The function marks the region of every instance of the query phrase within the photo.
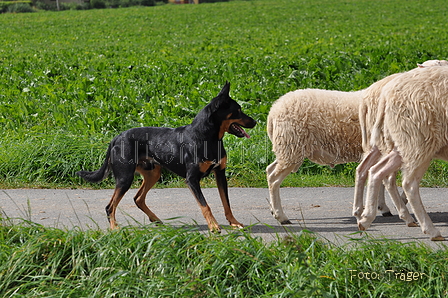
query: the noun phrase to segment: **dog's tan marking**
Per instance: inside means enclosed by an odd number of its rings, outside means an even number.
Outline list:
[[[228,192],[227,184],[226,180],[224,181],[218,178],[218,172],[215,171],[216,180],[220,197],[222,202],[226,219],[227,219],[231,226],[241,228],[245,227],[244,226],[244,225],[237,221],[234,217],[229,203]],[[227,158],[225,155],[220,161],[220,170],[224,169],[226,165],[226,162]]]
[[[224,156],[219,162],[219,169],[221,169],[221,170],[226,168],[227,158],[227,156]]]
[[[209,206],[208,205],[204,206],[199,205],[201,209],[202,213],[208,224],[209,230],[213,232],[218,232],[218,234],[221,230],[218,223],[214,217]]]
[[[134,201],[139,208],[148,216],[151,222],[162,222],[148,207],[145,202],[147,192],[152,188],[159,179],[161,175],[161,169],[162,169],[160,165],[155,165],[153,170],[144,170],[141,166],[137,166],[136,171],[140,173],[143,177],[143,182],[134,198]]]
[[[110,225],[110,227],[112,230],[117,228],[116,220],[115,215],[116,209],[124,194],[121,194],[122,192],[121,188],[116,188],[112,196],[108,206],[108,218]]]
[[[206,173],[210,168],[211,167],[215,165],[215,163],[213,161],[207,160],[203,162],[200,162],[199,165],[199,169],[201,173]]]
[[[224,188],[220,187],[218,187],[219,195],[220,195],[224,210],[225,216],[231,226],[241,228],[245,227],[244,226],[244,225],[237,221],[234,217],[229,204],[228,203],[228,196],[225,192]]]
[[[238,124],[243,127],[245,127],[249,124],[241,119],[230,119],[228,118],[232,115],[230,113],[227,117],[228,120],[224,120],[221,124],[219,134],[219,139],[222,139],[226,131],[227,132],[228,132],[231,124],[234,123]]]
[[[205,160],[204,162],[200,162],[199,165],[199,169],[201,172],[202,173],[206,173],[212,167],[218,167],[219,165],[219,169],[223,169],[226,168],[227,157],[225,155],[224,157],[220,159],[218,163],[215,162],[210,160]]]
[[[229,128],[232,123],[236,122],[236,120],[234,119],[228,119],[230,118],[232,114],[228,114],[226,118],[227,120],[222,121],[220,128],[219,134],[218,137],[220,139],[222,139],[226,131],[227,133],[229,129]]]

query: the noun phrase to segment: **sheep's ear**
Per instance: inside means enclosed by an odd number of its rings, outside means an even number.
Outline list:
[[[425,66],[421,64],[417,63],[418,68],[425,68]]]

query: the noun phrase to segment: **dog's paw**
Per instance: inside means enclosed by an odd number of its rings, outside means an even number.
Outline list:
[[[221,232],[221,228],[217,223],[213,223],[208,225],[209,229],[210,232],[214,234],[220,234]]]
[[[230,227],[231,226],[235,228],[242,229],[244,228],[244,225],[238,222],[232,222],[234,223],[230,223]]]
[[[221,228],[219,227],[211,229],[210,228],[210,232],[214,234],[221,234]]]

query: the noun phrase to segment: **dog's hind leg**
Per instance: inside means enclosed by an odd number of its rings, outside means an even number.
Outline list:
[[[234,217],[231,210],[230,205],[228,193],[228,186],[225,174],[225,168],[221,169],[218,169],[214,170],[216,180],[221,200],[223,205],[226,218],[231,226],[242,228],[244,227],[244,225],[237,221]]]
[[[110,224],[110,228],[113,229],[117,228],[115,213],[116,213],[116,209],[119,203],[129,188],[132,183],[132,180],[128,187],[120,187],[116,186],[112,197],[109,203],[106,207],[106,212]]]
[[[117,228],[116,220],[115,215],[117,207],[119,203],[127,191],[128,191],[132,184],[134,177],[135,166],[129,165],[125,166],[121,165],[121,167],[113,169],[116,183],[115,189],[112,197],[109,203],[106,207],[106,211],[110,225],[110,228],[113,229]]]
[[[161,166],[155,164],[154,169],[150,170],[145,169],[139,166],[135,169],[143,176],[143,182],[137,193],[134,198],[134,201],[139,208],[148,216],[151,222],[156,222],[163,223],[148,207],[145,202],[146,196],[148,192],[155,184],[159,179],[161,175]]]

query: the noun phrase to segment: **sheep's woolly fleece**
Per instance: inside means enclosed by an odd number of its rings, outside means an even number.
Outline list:
[[[397,73],[384,78],[368,87],[365,91],[359,109],[359,114],[362,137],[362,146],[365,153],[369,152],[371,148],[370,139],[371,135],[376,119],[380,119],[384,117],[385,102],[379,99],[384,86],[404,73]],[[448,66],[448,61],[444,60],[428,60],[421,64],[417,64],[418,68],[410,71],[415,71],[420,68],[429,68],[443,66]],[[382,130],[376,130],[376,144],[381,151],[387,151],[385,142],[391,142],[385,140]]]
[[[448,67],[431,67],[429,68],[418,68],[410,71],[390,81],[384,88],[380,98],[385,104],[385,111],[383,129],[384,136],[390,151],[395,146],[402,156],[405,167],[411,165],[415,167],[422,164],[433,157],[448,159],[448,153]],[[377,137],[372,136],[372,140],[375,144],[379,141]]]
[[[360,124],[362,136],[362,147],[365,153],[369,152],[371,148],[370,139],[370,134],[372,130],[376,120],[378,116],[378,111],[384,111],[384,108],[378,106],[380,101],[380,95],[384,86],[392,80],[396,78],[403,73],[397,73],[384,78],[381,80],[376,82],[367,88],[364,93],[361,103],[359,107],[359,114]],[[381,143],[377,146],[380,148],[384,148],[384,144]],[[382,141],[382,139],[378,139],[378,142]]]
[[[300,165],[306,157],[316,163],[330,165],[360,160],[362,152],[361,143],[361,135],[358,114],[359,105],[363,91],[349,92],[334,91],[315,89],[303,89],[287,93],[278,99],[273,105],[269,113],[267,126],[269,138],[273,141],[273,150],[276,155],[276,159],[279,165],[284,167],[295,163]]]

